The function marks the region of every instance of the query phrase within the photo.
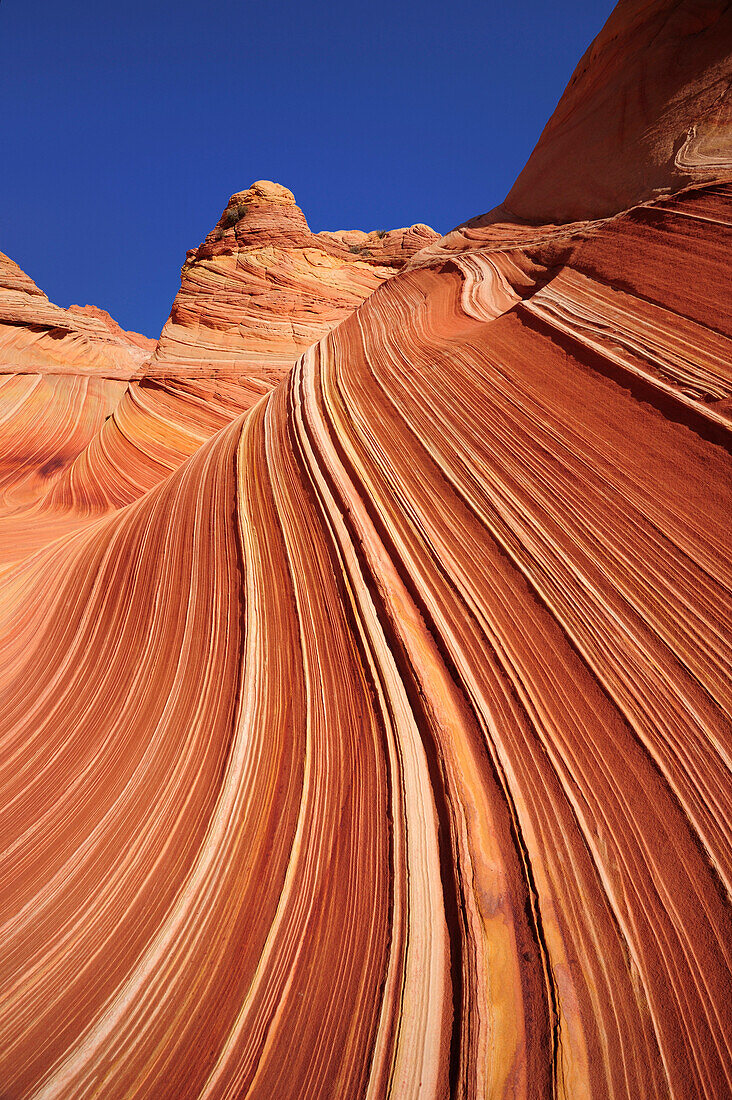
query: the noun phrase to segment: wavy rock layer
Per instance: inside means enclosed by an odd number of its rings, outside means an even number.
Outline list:
[[[3,537],[0,541],[0,560],[13,560],[69,526],[62,517],[55,517],[40,531],[37,518],[20,521],[20,531],[4,518],[23,512],[46,494],[62,474],[94,439],[123,396],[129,380],[139,372],[153,342],[137,334],[124,333],[106,313],[91,307],[64,309],[52,304],[32,280],[9,258],[0,253],[0,513]]]
[[[221,377],[253,387],[258,396],[281,378],[300,354],[346,317],[383,282],[403,266],[414,253],[437,238],[437,233],[422,224],[406,229],[368,233],[353,231],[313,234],[289,189],[261,180],[245,191],[233,195],[214,229],[199,248],[189,251],[182,273],[182,283],[146,377],[168,379]]]
[[[125,381],[138,373],[142,363],[151,353],[154,343],[135,333],[125,333],[105,312],[92,307],[72,306],[69,311],[54,305],[29,277],[8,257],[0,252],[0,370],[5,374],[12,370],[22,373],[49,373],[105,376]]]
[[[0,930],[0,1081],[7,1096],[43,1098],[431,1098],[728,1098],[732,1090],[731,734],[730,713],[730,312],[723,278],[732,230],[732,181],[719,179],[597,221],[538,227],[501,223],[469,226],[436,243],[301,356],[286,378],[138,499],[44,548],[0,574],[0,811],[2,916]]]
[[[113,343],[123,341],[136,347],[145,353],[145,358],[150,357],[156,349],[157,340],[145,336],[133,331],[125,330],[104,310],[92,305],[70,305],[69,312],[93,322],[95,330],[99,333],[99,337]]]
[[[551,269],[525,252],[478,249],[395,278],[301,359],[289,381],[204,445],[178,472],[134,504],[12,569],[3,579],[3,694],[7,701],[2,786],[6,922],[0,937],[2,1078],[15,1096],[445,1096],[728,1096],[732,1081],[729,1019],[730,919],[728,584],[729,458],[706,429],[721,432],[730,379],[721,341],[718,264],[731,221],[730,186],[692,192],[587,232],[569,259]],[[622,293],[606,280],[635,243],[643,243],[644,273],[625,270]],[[693,265],[697,292],[679,293],[670,258]]]

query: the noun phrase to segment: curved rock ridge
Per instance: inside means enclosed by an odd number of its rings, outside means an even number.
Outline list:
[[[465,307],[488,320],[512,306],[533,325],[547,330],[572,353],[581,349],[592,356],[595,368],[710,440],[729,447],[732,420],[732,318],[725,279],[718,277],[732,244],[729,181],[707,186],[687,188],[671,196],[644,203],[613,218],[558,226],[528,226],[505,222],[469,223],[426,248],[413,260],[413,268],[432,268],[449,263],[469,272],[479,256],[490,257],[490,278],[481,294]],[[627,255],[643,257],[643,263],[628,263]]]
[[[88,305],[81,306],[74,304],[68,307],[69,312],[100,323],[94,327],[104,339],[110,342],[114,342],[122,341],[140,349],[145,353],[145,359],[154,353],[158,341],[133,331],[123,330],[120,326],[108,312],[93,305]],[[107,333],[113,337],[111,341]]]
[[[609,218],[530,226],[502,221],[465,227],[429,247],[301,355],[283,380],[219,430],[180,411],[206,378],[129,387],[136,400],[170,401],[167,426],[138,446],[160,470],[199,436],[197,450],[144,492],[144,462],[128,470],[139,496],[0,572],[0,1090],[36,1100],[273,1100],[439,1100],[726,1099],[732,1094],[732,604],[730,411],[732,319],[726,281],[732,220],[732,177],[678,189]],[[120,455],[103,428],[93,466],[100,494],[117,492]],[[263,202],[290,211],[291,193],[267,184]],[[130,439],[145,420],[118,419]],[[212,380],[228,401],[236,381]],[[676,16],[700,4],[668,4]]]
[[[6,916],[0,939],[0,1073],[11,1094],[44,1097],[363,1097],[727,1097],[732,1083],[730,845],[730,459],[722,447],[611,366],[619,351],[680,372],[700,403],[719,400],[719,330],[703,320],[719,277],[718,230],[730,188],[679,196],[684,245],[659,222],[643,223],[643,248],[632,248],[633,220],[584,240],[578,261],[550,272],[533,259],[484,249],[394,278],[300,360],[291,376],[140,500],[6,572],[0,584],[4,767],[0,774]],[[669,258],[690,255],[699,281],[674,312]],[[625,290],[602,281],[620,263]]]
[[[64,309],[51,303],[47,297],[13,260],[0,252],[0,372],[92,375],[125,381],[138,373],[142,363],[151,353],[155,343],[140,335],[125,333],[105,312],[89,306]]]

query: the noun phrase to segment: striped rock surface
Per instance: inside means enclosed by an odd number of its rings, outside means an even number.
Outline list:
[[[0,252],[0,368],[4,376],[12,370],[24,374],[75,374],[83,376],[103,375],[120,380],[127,380],[140,372],[141,365],[155,348],[155,342],[137,334],[126,332],[104,311],[92,306],[72,306],[67,310],[55,305],[20,267],[6,255]]]
[[[145,376],[160,379],[224,378],[256,387],[256,397],[277,382],[303,351],[350,314],[358,305],[423,247],[439,237],[427,226],[376,232],[351,231],[312,233],[290,190],[271,181],[258,181],[245,191],[232,195],[216,226],[198,248],[189,251],[181,273],[181,287]]]
[[[140,375],[142,364],[150,355],[155,343],[135,333],[125,333],[105,312],[88,306],[66,309],[56,306],[12,260],[0,253],[0,560],[6,561],[22,555],[26,541],[7,517],[24,512],[49,490],[67,466],[86,448],[123,397],[129,380]],[[57,517],[41,532],[38,519],[25,520],[31,547],[47,542],[54,532],[66,529],[63,517]]]
[[[0,1088],[9,1097],[263,1098],[726,1098],[732,1093],[730,680],[730,309],[725,274],[732,232],[732,178],[720,177],[563,225],[509,223],[503,210],[433,244],[300,357],[285,379],[138,499],[58,540],[0,574],[1,797]]]

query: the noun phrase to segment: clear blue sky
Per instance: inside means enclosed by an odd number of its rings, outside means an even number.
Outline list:
[[[441,232],[499,203],[520,171],[580,57],[609,14],[613,0],[474,0],[411,0],[238,2],[227,0],[1,0],[0,11],[0,150],[0,246],[60,305],[93,303],[108,310],[123,325],[156,337],[170,310],[186,249],[197,245],[217,220],[230,194],[263,177],[290,187],[314,230],[346,228],[382,229],[425,221]]]

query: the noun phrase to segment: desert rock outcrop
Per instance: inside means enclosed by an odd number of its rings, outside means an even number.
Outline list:
[[[70,374],[101,376],[126,380],[139,372],[140,365],[153,351],[156,343],[135,333],[126,333],[103,311],[89,306],[83,307],[73,306],[67,310],[53,304],[20,267],[6,255],[0,253],[0,370],[5,374],[13,370],[21,373]]]
[[[144,358],[148,358],[154,353],[158,341],[133,331],[123,330],[107,311],[92,305],[81,306],[73,304],[68,307],[70,313],[83,317],[94,322],[94,330],[99,334],[99,338],[115,343],[122,342],[138,348],[144,353]]]
[[[438,238],[427,226],[369,233],[354,231],[312,233],[291,192],[284,186],[261,180],[245,191],[232,195],[217,225],[199,247],[190,251],[182,271],[181,287],[147,373],[148,378],[222,377],[245,385],[270,388],[303,351],[347,316],[383,282],[401,268],[420,249]]]
[[[732,230],[732,177],[723,174],[607,212],[573,211],[567,224],[548,224],[540,193],[534,217],[512,222],[505,209],[433,242],[297,359],[278,385],[264,375],[261,398],[213,434],[190,418],[201,446],[134,499],[0,573],[0,828],[4,909],[0,923],[0,1082],[11,1097],[198,1100],[340,1097],[350,1100],[728,1098],[732,1092],[732,806],[730,348],[732,320],[724,282]],[[191,351],[186,310],[167,331],[170,425],[182,425],[173,371],[187,370],[186,386],[240,385],[227,339],[206,335],[212,360]],[[292,240],[304,231],[286,192],[267,188],[264,202],[289,212]],[[667,3],[679,41],[701,4]],[[255,313],[236,304],[240,330],[265,343]],[[95,466],[100,496],[119,474],[103,433],[109,467]],[[151,462],[172,463],[163,435],[146,439]],[[226,257],[225,231],[195,265]],[[665,41],[642,39],[649,73]],[[608,133],[608,155],[641,156]],[[698,89],[718,79],[714,64],[694,73]],[[273,325],[273,357],[293,337]],[[282,290],[261,291],[266,313]]]
[[[505,207],[514,216],[532,221],[559,222],[610,215],[641,202],[695,183],[711,182],[732,171],[732,91],[730,87],[730,42],[732,38],[732,7],[724,0],[670,3],[666,0],[621,0],[581,61],[526,166],[506,198]]]
[[[216,227],[200,247],[190,251],[182,273],[182,284],[159,342],[125,331],[104,311],[92,306],[57,308],[7,256],[0,270],[6,297],[0,301],[10,327],[6,340],[0,326],[0,370],[40,371],[13,384],[29,390],[27,410],[13,405],[4,438],[7,479],[0,561],[18,560],[63,532],[76,530],[94,518],[131,503],[171,473],[208,438],[261,398],[285,375],[303,349],[330,330],[437,235],[426,226],[368,233],[357,230],[312,234],[290,190],[262,180],[230,200]],[[24,454],[30,433],[43,439]],[[73,382],[48,376],[55,372],[74,376]],[[100,388],[109,400],[96,400]]]
[[[0,255],[0,516],[17,512],[42,497],[96,435],[119,402],[131,378],[140,374],[142,362],[150,356],[152,341],[120,330],[107,314],[92,307],[64,309],[52,303],[27,274],[5,254]],[[4,561],[23,551],[10,523],[0,541],[0,558]],[[33,533],[30,545],[36,545]]]

